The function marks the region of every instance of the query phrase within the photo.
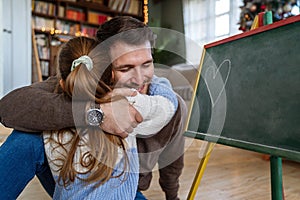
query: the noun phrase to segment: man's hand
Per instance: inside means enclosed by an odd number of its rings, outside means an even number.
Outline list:
[[[139,112],[131,105],[128,102],[125,98],[119,100],[108,103],[101,104],[101,108],[103,111],[105,116],[102,125],[101,123],[101,127],[103,130],[112,134],[118,135],[124,138],[128,136],[129,133],[133,132],[133,130],[137,125],[143,121],[143,119]],[[113,92],[109,93],[111,97],[119,95],[124,96],[134,96],[137,94],[136,91],[134,91],[128,88],[117,88],[119,89],[114,89]]]

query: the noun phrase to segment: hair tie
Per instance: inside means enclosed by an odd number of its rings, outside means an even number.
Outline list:
[[[89,71],[91,71],[93,67],[93,62],[91,58],[89,56],[85,55],[83,56],[82,56],[77,59],[76,59],[72,62],[71,71],[72,71],[79,65],[83,63]]]

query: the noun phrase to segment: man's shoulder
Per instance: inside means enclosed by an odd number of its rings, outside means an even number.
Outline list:
[[[59,85],[59,80],[56,76],[52,76],[47,79],[41,82],[36,82],[29,86],[30,87],[32,88],[44,90],[50,92],[54,92],[55,88]]]

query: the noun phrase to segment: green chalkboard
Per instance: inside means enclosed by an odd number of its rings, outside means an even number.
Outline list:
[[[185,134],[186,136],[246,149],[290,159],[300,162],[300,16],[293,18],[229,38],[205,46],[201,63],[200,76],[195,93],[194,100],[187,130]]]

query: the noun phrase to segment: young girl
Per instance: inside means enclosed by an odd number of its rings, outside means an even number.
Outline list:
[[[163,79],[155,77],[155,81],[150,83],[150,95],[143,95],[134,90],[135,96],[127,97],[106,95],[114,90],[113,75],[112,67],[107,67],[110,62],[106,52],[95,48],[99,43],[93,39],[84,37],[77,37],[70,40],[61,48],[58,61],[59,65],[58,75],[60,79],[60,85],[66,95],[75,100],[92,102],[98,104],[109,102],[125,98],[141,113],[143,120],[126,139],[103,132],[98,126],[79,127],[49,132],[44,132],[45,151],[54,178],[56,182],[56,186],[53,199],[105,199],[109,200],[122,199],[134,199],[137,191],[139,167],[138,155],[136,141],[136,134],[143,135],[150,135],[156,133],[170,121],[177,108],[177,101],[175,93],[170,89],[170,85]]]

